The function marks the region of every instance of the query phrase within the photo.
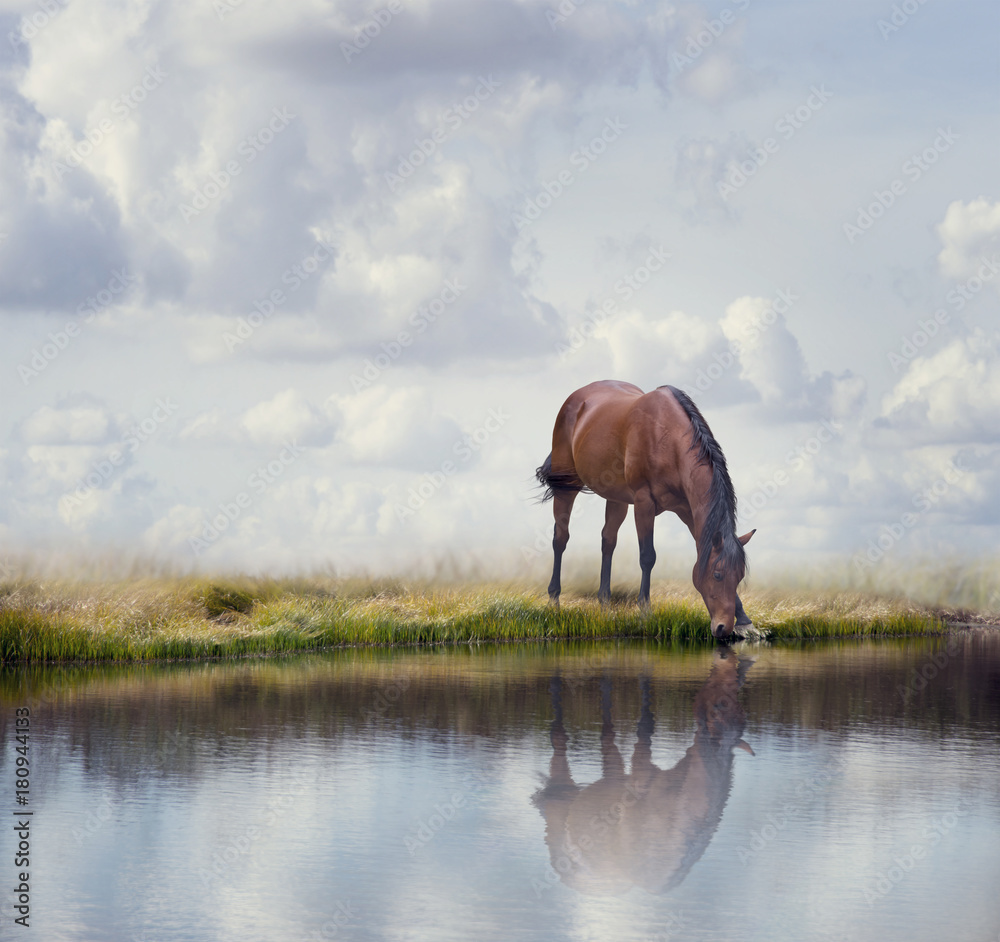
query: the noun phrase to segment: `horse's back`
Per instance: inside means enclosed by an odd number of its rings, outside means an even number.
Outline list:
[[[551,466],[556,472],[578,474],[577,459],[583,441],[596,433],[601,442],[610,442],[609,433],[613,431],[623,413],[631,403],[643,395],[642,390],[632,384],[611,380],[604,380],[591,383],[573,392],[564,402],[558,414],[554,428]]]
[[[573,392],[565,401],[557,419],[557,432],[561,426],[566,433],[573,434],[580,419],[586,415],[588,422],[593,415],[602,413],[609,409],[616,410],[633,402],[644,395],[643,391],[632,384],[613,380],[604,380],[591,383]]]
[[[631,503],[635,485],[663,475],[664,468],[656,467],[664,458],[672,466],[674,462],[669,449],[664,453],[664,442],[671,432],[682,435],[689,424],[682,409],[668,389],[659,388],[647,393],[632,384],[616,381],[599,381],[579,389],[569,397],[560,412],[553,444],[553,466],[557,462],[573,471],[586,486],[607,499]]]
[[[616,381],[599,381],[581,389],[580,405],[573,428],[574,450],[578,449],[584,440],[596,434],[609,442],[616,441],[626,432],[630,414],[634,406],[645,395],[641,389],[630,384]]]

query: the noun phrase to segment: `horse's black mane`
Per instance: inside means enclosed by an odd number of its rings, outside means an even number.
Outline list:
[[[698,547],[698,564],[700,577],[704,576],[716,537],[721,538],[721,561],[725,569],[741,567],[746,572],[747,561],[744,548],[736,536],[735,529],[737,502],[735,491],[728,472],[725,456],[699,409],[686,393],[672,386],[661,387],[669,390],[687,414],[692,426],[692,450],[698,450],[698,461],[709,464],[712,469],[712,479],[709,496],[709,508]]]

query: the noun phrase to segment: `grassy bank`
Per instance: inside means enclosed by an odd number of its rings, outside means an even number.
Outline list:
[[[140,579],[117,583],[23,581],[0,586],[0,664],[57,661],[121,661],[263,655],[349,644],[403,644],[551,639],[648,638],[711,643],[707,612],[689,584],[660,583],[648,614],[623,595],[604,608],[592,597],[567,591],[558,612],[549,607],[543,594],[513,585],[451,585],[323,578],[275,580],[243,577],[208,581],[185,578]],[[939,614],[904,601],[854,593],[824,594],[748,591],[743,599],[760,635],[770,640],[917,635],[944,632],[948,627]]]

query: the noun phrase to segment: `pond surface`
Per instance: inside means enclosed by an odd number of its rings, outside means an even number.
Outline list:
[[[816,939],[998,942],[1000,926],[1000,634],[970,633],[948,639],[814,644],[800,647],[683,648],[634,643],[343,651],[285,659],[116,668],[36,669],[0,673],[2,808],[9,822],[30,809],[30,929],[14,925],[17,835],[8,824],[0,833],[1,938],[158,942],[170,940],[647,940]],[[17,708],[30,708],[30,803],[15,805]]]

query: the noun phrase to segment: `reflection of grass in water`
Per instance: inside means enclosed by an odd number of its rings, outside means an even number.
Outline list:
[[[25,580],[0,585],[0,661],[87,660],[127,660],[259,655],[345,644],[399,644],[543,639],[652,638],[711,643],[705,606],[689,584],[661,582],[655,587],[652,610],[644,614],[627,596],[619,594],[612,605],[603,609],[592,596],[566,591],[560,611],[549,609],[543,593],[516,585],[427,583],[323,577],[278,579],[239,577],[214,580],[165,576],[121,582],[90,583]],[[756,626],[772,639],[914,635],[942,632],[946,625],[931,609],[880,596],[855,593],[758,591],[747,588],[743,601]]]

